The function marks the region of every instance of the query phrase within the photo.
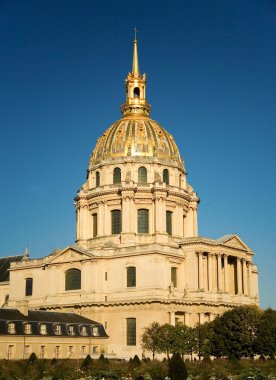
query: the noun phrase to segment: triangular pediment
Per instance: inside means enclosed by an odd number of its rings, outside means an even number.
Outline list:
[[[54,253],[50,255],[46,258],[47,264],[54,264],[70,262],[76,262],[95,258],[95,256],[89,252],[75,245],[73,246],[69,246],[62,250]]]
[[[236,235],[227,235],[217,240],[219,244],[221,244],[228,247],[244,250],[249,251],[251,251],[249,247]]]

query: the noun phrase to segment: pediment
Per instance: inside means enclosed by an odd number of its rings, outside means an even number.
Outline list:
[[[250,251],[250,248],[236,235],[229,235],[231,236],[227,236],[220,238],[222,239],[218,239],[219,243],[224,245],[225,246],[229,247],[243,250]]]
[[[65,249],[51,255],[46,258],[47,262],[47,264],[54,264],[70,262],[76,262],[94,258],[94,255],[87,251],[75,246],[70,246],[65,248]]]

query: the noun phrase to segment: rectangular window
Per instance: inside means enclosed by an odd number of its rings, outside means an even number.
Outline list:
[[[15,323],[13,322],[9,322],[8,325],[8,333],[11,334],[15,334],[16,332],[15,327]]]
[[[171,267],[171,282],[175,288],[176,286],[177,288],[177,268],[175,267]]]
[[[73,355],[74,347],[75,346],[69,346],[68,349],[68,357],[71,357]]]
[[[149,211],[146,209],[139,209],[138,212],[138,233],[149,233]]]
[[[93,218],[93,237],[97,237],[97,214],[93,214],[92,216]]]
[[[40,333],[43,335],[47,335],[47,328],[46,324],[41,324],[40,327]]]
[[[24,333],[27,334],[32,334],[31,324],[30,323],[26,323],[24,326]]]
[[[136,319],[134,318],[127,318],[127,346],[136,346]]]
[[[127,267],[127,287],[135,287],[136,285],[136,267]]]
[[[107,281],[108,275],[107,277],[107,272],[105,272],[105,281]]]
[[[98,346],[93,346],[92,349],[93,354],[99,353],[98,352]]]
[[[170,235],[172,235],[172,212],[170,211],[166,211],[166,232]]]
[[[61,325],[54,325],[54,331],[55,335],[61,335]]]
[[[25,296],[32,296],[33,288],[33,278],[26,278],[25,285]]]
[[[114,210],[112,211],[111,212],[111,220],[112,224],[111,229],[112,234],[120,234],[121,232],[121,210]]]
[[[14,353],[14,345],[8,345],[8,351],[7,353],[8,359],[13,359]]]
[[[85,354],[86,352],[86,346],[81,346],[81,354]]]

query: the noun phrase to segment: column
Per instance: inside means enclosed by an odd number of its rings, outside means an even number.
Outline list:
[[[221,260],[221,254],[217,254],[217,270],[218,286],[218,291],[222,291],[222,277]]]
[[[244,295],[248,295],[248,284],[247,279],[248,281],[247,274],[247,268],[245,259],[242,259],[242,264],[243,280],[243,293]]]
[[[163,232],[162,227],[162,221],[165,217],[162,216],[163,210],[162,198],[159,196],[158,195],[155,199],[155,220],[156,232],[159,233]]]
[[[105,224],[104,217],[104,204],[103,202],[99,202],[98,207],[98,225],[98,234],[99,236],[103,236],[104,228],[104,222]]]
[[[129,219],[129,199],[127,196],[123,196],[122,199],[122,233],[126,233],[129,232],[129,226],[130,228]]]
[[[208,267],[208,289],[210,293],[213,289],[212,278],[212,272],[213,268],[212,267],[212,263],[213,255],[209,252],[207,255],[208,265],[207,263]]]
[[[200,251],[196,253],[198,253],[198,288],[199,290],[203,290],[204,287],[203,282],[203,273],[202,258],[203,252]]]
[[[190,327],[191,323],[191,313],[187,312],[185,312],[185,325],[189,327]]]
[[[240,258],[236,258],[237,262],[237,290],[239,295],[242,294],[242,279],[241,264],[241,260]]]
[[[248,264],[248,281],[249,283],[248,296],[252,296],[253,294],[252,276],[252,266],[251,262],[246,263]]]
[[[224,290],[227,294],[229,291],[229,273],[228,268],[229,270],[228,265],[228,255],[224,254],[224,284]]]
[[[173,326],[175,326],[175,313],[176,312],[172,311],[170,313],[170,324]]]

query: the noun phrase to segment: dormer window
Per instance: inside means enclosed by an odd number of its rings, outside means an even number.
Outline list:
[[[81,326],[80,329],[80,334],[83,336],[87,336],[88,335],[87,331],[87,327],[85,326]]]
[[[27,334],[32,334],[32,327],[30,323],[26,323],[25,325],[24,323],[24,333]]]
[[[40,327],[40,334],[43,335],[47,335],[47,325],[45,324],[41,324]]]
[[[61,335],[62,334],[61,331],[61,325],[60,324],[56,324],[55,326],[54,324],[54,334],[57,335]]]
[[[67,329],[68,334],[72,336],[76,334],[75,333],[74,326],[73,325],[69,325],[68,324]]]
[[[8,333],[11,334],[15,334],[16,332],[15,327],[15,323],[13,322],[9,322],[8,325]]]
[[[92,326],[92,335],[95,336],[99,336],[99,327],[98,326],[94,326],[93,328]]]

